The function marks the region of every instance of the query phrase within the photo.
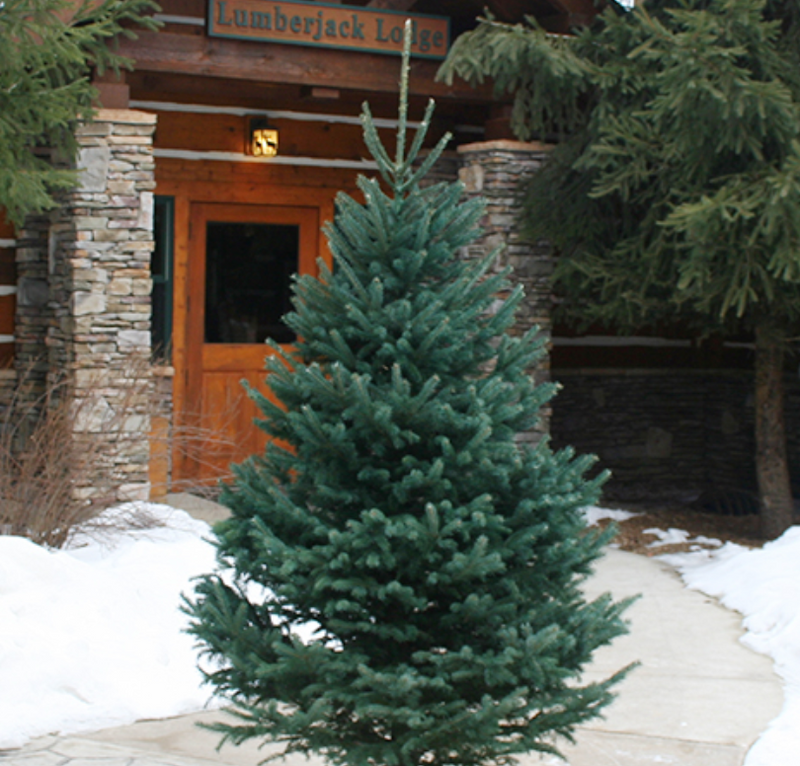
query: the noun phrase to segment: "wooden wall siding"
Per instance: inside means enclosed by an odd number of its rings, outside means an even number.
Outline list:
[[[379,118],[396,119],[398,106],[397,93],[363,92],[335,88],[339,97],[331,99],[316,98],[311,87],[191,75],[160,72],[134,71],[126,74],[126,82],[130,87],[131,99],[135,102],[171,102],[245,108],[255,111],[272,110],[301,111],[307,113],[360,115],[365,100],[369,102],[372,113]],[[460,99],[441,99],[437,99],[431,134],[437,137],[447,130],[456,134],[458,144],[478,140],[482,135],[481,131],[490,114],[489,103],[470,104]],[[409,98],[409,119],[421,120],[428,102],[427,94]],[[472,126],[463,132],[461,126]]]
[[[260,83],[273,83],[350,89],[372,93],[398,93],[398,57],[291,45],[224,39],[208,39],[204,26],[187,20],[201,21],[206,19],[206,0],[161,0],[162,16],[167,23],[159,33],[139,32],[136,40],[120,39],[120,52],[134,60],[138,73],[180,73]],[[454,35],[475,26],[477,16],[482,15],[485,5],[497,7],[508,20],[521,21],[524,14],[538,15],[547,26],[565,32],[571,22],[586,21],[584,9],[593,14],[593,0],[570,0],[565,8],[562,0],[504,0],[469,2],[450,0],[440,3],[416,2],[413,11],[451,15]],[[492,83],[486,82],[474,88],[459,78],[450,86],[435,79],[440,61],[414,59],[409,89],[412,96],[452,99],[462,104],[494,102]],[[364,0],[357,0],[356,5],[365,5]],[[180,16],[183,23],[172,23]]]
[[[158,117],[158,127],[154,146],[159,149],[177,149],[199,151],[224,151],[244,154],[248,122],[248,117],[222,114],[201,114],[167,111],[155,111]],[[270,119],[270,124],[280,131],[279,155],[285,156],[309,157],[323,159],[337,159],[360,160],[368,154],[363,142],[361,125],[305,121],[286,119]],[[394,131],[388,129],[378,131],[389,147],[393,147]]]
[[[14,325],[15,299],[15,295],[2,295],[0,292],[0,335],[13,335]]]
[[[550,356],[552,367],[570,371],[625,370],[680,369],[712,370],[717,369],[752,369],[754,348],[752,335],[743,334],[729,337],[715,335],[703,339],[684,325],[678,324],[655,327],[646,327],[630,334],[621,334],[600,325],[595,325],[579,333],[572,327],[556,323],[553,330]],[[786,371],[796,370],[796,362],[787,359]]]
[[[190,160],[159,158],[156,166],[157,194],[176,197],[176,205],[183,201],[254,204],[321,205],[333,212],[333,199],[339,190],[355,194],[357,171],[337,168],[297,167],[264,163],[237,163],[209,160]],[[179,240],[179,215],[176,209],[176,246]]]
[[[163,0],[159,4],[161,8],[161,13],[182,16],[204,16],[206,5],[205,0]]]
[[[554,368],[573,370],[577,369],[650,368],[660,368],[673,367],[686,368],[704,366],[697,363],[697,349],[677,347],[669,347],[627,346],[561,345],[554,339],[551,355],[551,363]]]
[[[134,68],[139,72],[179,73],[265,83],[336,88],[346,87],[363,92],[398,93],[398,58],[391,56],[288,45],[254,43],[249,41],[209,39],[195,34],[184,34],[195,27],[181,27],[180,34],[170,31],[138,32],[136,41],[124,38],[119,41],[119,52],[134,61]],[[465,103],[488,103],[492,101],[492,88],[489,83],[473,88],[462,80],[456,80],[451,86],[435,80],[440,62],[416,59],[412,64],[409,90],[411,95],[444,99],[457,99]]]
[[[201,199],[208,201],[253,201],[262,190],[277,188],[347,190],[355,189],[356,171],[336,168],[304,167],[263,163],[237,163],[209,160],[188,160],[159,157],[157,161],[158,194],[169,194],[165,189],[180,188],[191,197],[194,185],[205,185]]]
[[[0,209],[0,336],[13,336],[15,327],[14,320],[16,305],[15,287],[16,283],[15,248],[12,243],[15,239],[15,231],[12,225],[6,221],[2,209]],[[0,368],[10,366],[14,356],[14,344],[0,337]],[[13,288],[14,292],[9,291]]]

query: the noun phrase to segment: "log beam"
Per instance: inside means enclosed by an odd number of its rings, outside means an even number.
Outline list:
[[[297,46],[211,38],[184,34],[139,32],[137,40],[121,39],[118,51],[133,60],[135,70],[139,72],[158,72],[218,77],[264,83],[290,84],[347,89],[367,92],[395,93],[399,90],[399,57]],[[453,98],[468,103],[486,103],[492,101],[492,89],[490,83],[474,88],[459,80],[450,85],[434,81],[439,64],[434,61],[417,59],[411,62],[410,93],[441,99]]]

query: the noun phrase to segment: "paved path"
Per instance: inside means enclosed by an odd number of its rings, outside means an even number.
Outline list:
[[[666,564],[644,557],[611,549],[598,565],[596,574],[587,584],[588,595],[610,591],[617,599],[638,593],[643,595],[628,611],[632,631],[598,652],[586,675],[588,680],[602,679],[637,659],[642,664],[619,686],[617,699],[607,710],[606,717],[576,731],[577,744],[561,747],[571,766],[741,766],[749,748],[781,709],[783,698],[780,682],[772,670],[771,660],[744,647],[738,640],[741,635],[740,616],[719,606],[712,598],[684,589],[678,577]],[[17,750],[0,751],[0,766],[183,766],[196,765],[255,766],[273,751],[253,744],[216,750],[217,736],[195,726],[198,721],[210,721],[224,713],[207,712],[166,720],[146,722],[79,735],[40,738]],[[520,758],[521,766],[554,766],[565,763],[551,756]],[[321,766],[322,761],[295,755],[288,759],[287,766]],[[196,513],[216,512],[210,505]]]

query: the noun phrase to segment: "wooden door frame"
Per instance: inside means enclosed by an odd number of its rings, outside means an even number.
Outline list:
[[[207,427],[205,401],[207,375],[228,370],[232,373],[263,369],[265,357],[269,356],[271,350],[262,343],[208,343],[205,337],[205,324],[207,269],[207,226],[209,222],[285,224],[299,226],[298,273],[318,274],[317,261],[320,232],[319,209],[315,207],[234,203],[192,202],[190,209],[190,229],[188,275],[189,291],[186,310],[186,361],[185,390],[183,421],[191,423],[192,434],[205,434]],[[185,453],[180,468],[183,479],[192,480],[202,471],[200,464]]]
[[[191,179],[179,180],[158,180],[157,194],[174,197],[174,269],[172,347],[173,385],[173,421],[178,432],[192,426],[183,420],[188,408],[190,367],[198,361],[190,358],[189,317],[189,304],[191,292],[192,206],[200,204],[223,204],[317,208],[319,224],[333,220],[335,208],[335,196],[339,189],[324,187],[280,186],[251,182],[234,183]],[[174,438],[171,452],[173,488],[180,489],[175,477],[186,477],[188,467],[185,452]],[[330,266],[332,257],[325,237],[320,234],[317,240],[317,256]]]

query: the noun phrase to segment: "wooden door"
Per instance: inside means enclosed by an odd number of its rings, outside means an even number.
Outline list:
[[[315,207],[236,204],[195,203],[191,205],[186,310],[185,396],[178,422],[182,424],[179,439],[184,443],[175,466],[179,481],[206,483],[228,475],[230,464],[263,450],[267,436],[252,423],[260,413],[241,385],[243,380],[269,395],[265,379],[265,359],[271,352],[265,341],[269,338],[285,347],[293,343],[294,335],[280,320],[289,309],[290,287],[293,274],[316,273],[319,248],[319,209]]]

